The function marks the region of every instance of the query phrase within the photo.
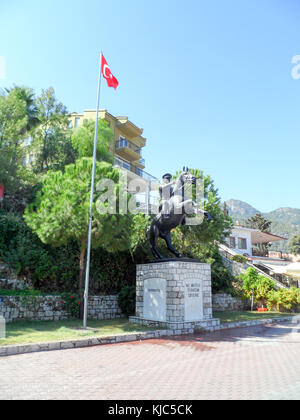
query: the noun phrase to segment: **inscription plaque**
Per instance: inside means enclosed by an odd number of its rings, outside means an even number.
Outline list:
[[[189,280],[185,285],[185,321],[195,321],[203,319],[203,302],[202,295],[203,297],[202,288],[202,283],[195,279],[196,280]]]
[[[143,318],[155,321],[166,321],[166,281],[161,278],[151,278],[144,281],[144,299]]]

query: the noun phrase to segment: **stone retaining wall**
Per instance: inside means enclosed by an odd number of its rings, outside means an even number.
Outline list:
[[[232,297],[231,295],[223,293],[224,294],[218,293],[220,294],[214,294],[212,297],[213,307],[213,311],[241,311],[250,309],[250,303],[248,300],[244,300],[240,298]]]
[[[249,267],[249,265],[245,263],[239,263],[235,261],[230,260],[223,256],[222,255],[222,259],[225,266],[230,272],[233,276],[237,277],[240,275],[245,273]]]
[[[125,316],[121,311],[118,304],[118,295],[102,296],[94,296],[89,298],[88,317],[90,319],[100,320],[103,319],[113,319],[120,318]]]
[[[63,309],[62,298],[59,296],[39,296],[35,298],[15,296],[0,296],[0,316],[3,316],[7,322],[23,320],[57,321],[71,318],[70,314]],[[117,296],[93,296],[89,298],[88,318],[97,320],[121,318],[123,316],[117,302]]]
[[[61,302],[62,298],[58,296],[39,296],[34,299],[30,299],[17,296],[0,296],[0,316],[3,316],[7,322],[22,320],[26,319],[28,320],[57,321],[71,318],[70,314],[63,310],[63,306]],[[107,319],[113,319],[120,318],[124,316],[119,308],[116,294],[109,296],[93,296],[89,298],[88,318],[96,320]],[[227,294],[216,294],[212,296],[213,306],[213,311],[237,311],[249,309],[249,302],[232,296]]]

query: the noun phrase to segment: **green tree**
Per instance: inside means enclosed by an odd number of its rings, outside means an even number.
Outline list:
[[[20,177],[18,172],[23,162],[24,156],[24,150],[21,145],[23,139],[22,134],[26,129],[28,122],[28,117],[26,113],[26,104],[24,100],[22,100],[16,90],[13,90],[7,94],[2,94],[0,97],[0,184],[4,184],[5,190],[8,194],[11,194],[18,190],[27,180],[21,177]]]
[[[257,229],[263,232],[270,233],[270,230],[272,223],[273,222],[265,218],[259,213],[256,214],[256,215],[248,219],[246,222],[247,227],[254,229]]]
[[[35,157],[33,168],[37,173],[44,173],[50,170],[63,170],[65,165],[75,162],[76,155],[72,145],[68,128],[69,122],[67,108],[60,102],[56,99],[54,88],[50,88],[46,90],[43,90],[41,95],[37,99],[37,105],[39,112],[38,117],[40,122],[38,126],[34,131],[32,135],[33,141],[30,148]]]
[[[95,122],[91,121],[84,121],[82,126],[74,129],[71,138],[72,144],[77,153],[78,157],[92,157],[93,155],[94,144],[95,128]],[[99,118],[98,127],[97,160],[99,161],[103,160],[112,164],[114,163],[113,149],[114,145],[114,135],[107,122]]]
[[[76,240],[80,248],[79,264],[80,268],[79,283],[79,291],[83,290],[84,282],[85,256],[87,245],[87,241],[92,163],[92,158],[81,158],[74,163],[65,167],[65,172],[57,171],[50,171],[45,175],[42,188],[35,200],[25,211],[25,221],[39,237],[43,243],[58,247],[68,243],[72,240]],[[130,217],[120,214],[99,214],[99,208],[96,204],[103,192],[95,188],[93,208],[92,243],[94,248],[101,247],[110,252],[115,252],[129,248],[128,235]],[[106,162],[97,162],[95,178],[96,184],[103,178],[112,180],[117,198],[119,194],[119,171]],[[110,203],[105,201],[104,206],[109,208]]]
[[[272,223],[273,222],[265,218],[259,213],[256,214],[256,215],[250,218],[246,221],[246,226],[253,229],[257,229],[261,231],[261,232],[270,233]],[[254,244],[259,250],[259,251],[263,253],[267,252],[271,245],[272,244],[266,243],[261,243],[259,244]]]
[[[290,252],[295,255],[300,255],[300,235],[296,235],[298,236],[295,236],[290,240],[289,247]]]
[[[34,90],[28,87],[24,86],[16,86],[11,89],[6,88],[5,91],[7,94],[11,94],[13,91],[21,101],[25,102],[25,111],[27,118],[27,125],[22,130],[21,134],[25,137],[26,132],[29,132],[38,125],[40,124],[39,115],[39,111],[36,100]]]
[[[216,241],[222,242],[229,233],[234,223],[228,213],[224,212],[218,192],[211,177],[208,175],[204,175],[203,171],[196,169],[189,171],[199,179],[203,186],[203,200],[201,204],[202,209],[209,212],[213,219],[210,223],[206,218],[203,219],[203,223],[201,225],[191,226],[179,226],[174,232],[174,244],[182,249],[180,251],[196,258],[199,252],[199,247],[203,246],[212,245]],[[193,199],[196,200],[196,192],[194,188],[192,193]]]
[[[275,284],[272,280],[267,277],[259,275],[256,269],[250,266],[245,273],[240,275],[239,278],[241,280],[242,284],[241,288],[243,293],[246,298],[251,298],[251,310],[253,310],[253,306],[254,302],[258,302],[261,299],[267,299],[268,293],[272,290],[274,290]]]
[[[300,290],[294,287],[288,289],[270,290],[267,296],[267,304],[268,310],[277,310],[278,312],[285,311],[299,312],[300,298]]]
[[[132,223],[130,229],[130,252],[133,259],[140,259],[144,262],[149,261],[153,257],[150,248],[147,233],[150,227],[151,223],[151,217],[147,215],[141,214],[143,213],[138,213],[132,217]]]
[[[227,205],[225,201],[223,204],[223,211],[224,215],[229,216],[229,210]]]

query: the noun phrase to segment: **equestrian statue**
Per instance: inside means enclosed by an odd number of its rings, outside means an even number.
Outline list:
[[[162,260],[166,258],[159,252],[157,244],[159,237],[165,240],[168,250],[178,258],[184,258],[184,255],[173,248],[171,237],[171,231],[178,226],[186,224],[186,216],[194,214],[195,215],[202,213],[209,221],[214,220],[209,213],[199,208],[199,206],[191,199],[186,199],[186,189],[189,188],[196,184],[197,179],[188,169],[184,168],[184,170],[176,179],[172,181],[172,175],[168,173],[163,176],[163,182],[159,189],[160,196],[161,200],[159,208],[159,212],[150,226],[149,235],[151,250],[156,259]]]

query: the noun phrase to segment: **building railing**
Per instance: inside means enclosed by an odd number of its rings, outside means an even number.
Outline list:
[[[136,154],[141,155],[141,149],[136,145],[126,138],[124,136],[123,138],[121,137],[119,141],[116,142],[116,149],[120,149],[127,148],[131,150],[136,153]]]
[[[133,165],[126,161],[118,157],[115,157],[115,166],[123,168],[129,171],[134,173],[149,182],[158,182],[158,179],[155,177],[144,171],[140,168],[134,165]]]
[[[228,248],[228,246],[220,243],[217,243],[219,250],[219,252],[222,257],[226,262],[226,265],[229,267],[237,264],[243,268],[243,272],[244,271],[250,267],[253,267],[259,274],[269,278],[269,279],[273,280],[276,284],[276,288],[288,288],[288,286],[280,280],[263,271],[256,265],[253,264],[253,261],[249,261],[249,260],[245,263],[242,264],[232,261],[231,258],[234,255],[238,255],[237,253]]]
[[[264,251],[256,249],[252,249],[252,255],[258,257],[269,257],[268,252],[269,251]]]

